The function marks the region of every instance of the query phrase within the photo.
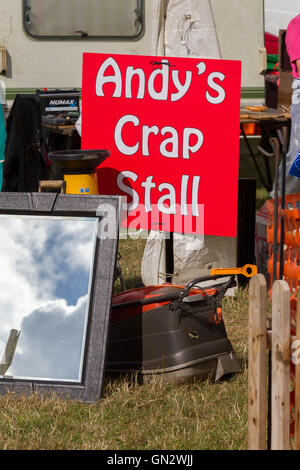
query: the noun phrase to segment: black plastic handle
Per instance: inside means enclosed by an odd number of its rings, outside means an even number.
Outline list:
[[[195,285],[205,281],[212,280],[216,280],[222,278],[228,277],[228,275],[220,275],[200,277],[195,279],[188,284],[187,285],[184,290],[183,293],[184,296],[188,295],[189,290]],[[228,284],[227,288],[232,287],[231,286],[234,281],[234,276],[230,276],[230,280],[222,284],[222,287],[226,287],[227,283]],[[215,286],[211,286],[212,289]],[[220,285],[218,285],[219,289]],[[204,288],[207,289],[207,287]]]

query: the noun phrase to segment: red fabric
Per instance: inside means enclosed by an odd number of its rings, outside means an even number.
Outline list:
[[[267,54],[278,54],[278,37],[270,33],[266,32],[265,35],[265,46],[267,50]]]

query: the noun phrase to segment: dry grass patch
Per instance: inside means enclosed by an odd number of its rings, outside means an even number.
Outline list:
[[[74,401],[61,400],[54,395],[47,398],[34,395],[25,397],[9,394],[0,398],[0,449],[41,450],[123,450],[149,450],[243,449],[247,449],[247,372],[248,318],[247,291],[239,291],[237,297],[224,299],[223,306],[225,322],[229,337],[242,363],[243,371],[230,379],[216,384],[198,381],[182,385],[165,384],[157,380],[140,386],[135,380],[122,379],[106,383],[102,400],[92,406]]]

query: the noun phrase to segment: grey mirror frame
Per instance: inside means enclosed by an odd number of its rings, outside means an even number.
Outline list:
[[[10,393],[28,394],[35,392],[43,394],[49,394],[54,393],[62,397],[93,403],[101,398],[104,376],[113,287],[118,244],[119,216],[121,198],[117,196],[91,196],[69,195],[49,193],[0,193],[0,214],[15,215],[89,217],[98,219],[98,234],[96,242],[91,295],[89,306],[87,331],[81,383],[59,382],[54,381],[24,380],[4,378],[0,378],[0,394]],[[107,227],[112,228],[107,236],[103,236]]]

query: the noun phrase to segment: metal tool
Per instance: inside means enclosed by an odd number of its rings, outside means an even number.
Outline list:
[[[281,194],[281,209],[284,210],[285,208],[286,186],[286,158],[288,150],[288,129],[285,125],[281,130],[276,130],[282,147],[282,171]],[[280,242],[279,270],[279,280],[283,279],[284,252],[284,225],[285,223],[283,217],[281,219]]]
[[[279,184],[279,177],[280,149],[279,140],[276,138],[270,138],[270,143],[273,149],[275,156],[275,169],[274,190],[275,194],[274,199],[274,211],[273,215],[274,223],[273,248],[273,278],[272,282],[276,281],[277,275],[277,257],[278,247],[277,243],[278,223],[278,206]]]

